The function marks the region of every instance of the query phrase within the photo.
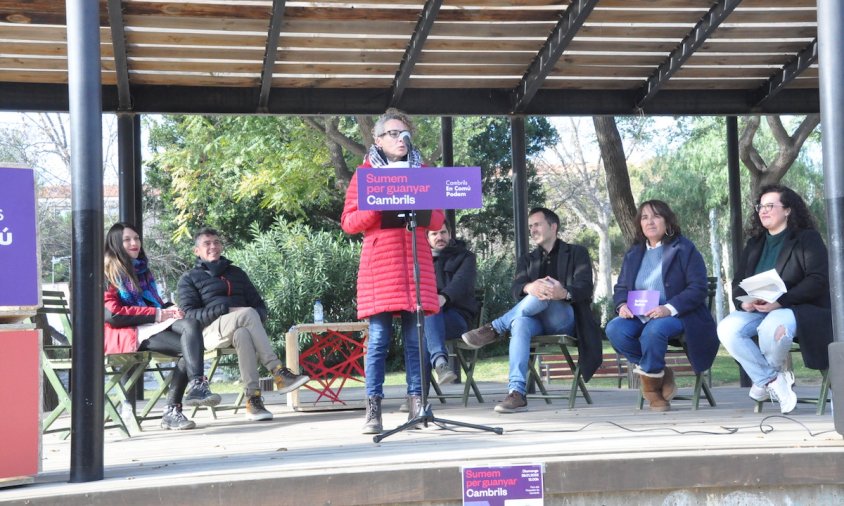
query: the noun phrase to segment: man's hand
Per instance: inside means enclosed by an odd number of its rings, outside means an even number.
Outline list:
[[[541,278],[526,285],[524,289],[525,293],[532,295],[541,300],[561,300],[565,298],[567,294],[566,290],[559,281],[553,278],[546,276],[545,278]]]

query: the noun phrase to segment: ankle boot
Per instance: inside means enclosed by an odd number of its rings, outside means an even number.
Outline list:
[[[675,382],[673,370],[669,367],[665,366],[664,370],[663,383],[661,388],[661,392],[663,397],[667,402],[673,399],[677,393],[677,386]]]
[[[668,411],[670,408],[670,403],[662,396],[663,378],[655,378],[648,376],[641,376],[641,381],[643,396],[649,403],[650,410],[655,411]]]
[[[366,419],[362,431],[363,434],[379,434],[383,431],[381,404],[381,397],[373,396],[367,398]]]
[[[421,396],[415,395],[409,395],[406,402],[407,402],[409,410],[408,413],[408,421],[409,421],[421,415],[423,410],[422,401]],[[413,426],[413,428],[418,429],[422,427],[421,423]]]

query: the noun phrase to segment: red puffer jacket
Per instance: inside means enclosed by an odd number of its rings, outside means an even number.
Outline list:
[[[349,234],[364,233],[364,239],[360,261],[357,284],[358,318],[365,318],[382,312],[415,311],[415,286],[413,282],[412,239],[409,231],[404,228],[381,229],[381,213],[377,211],[358,210],[358,199],[357,173],[355,173],[348,188],[341,220],[342,229]],[[426,236],[428,228],[435,230],[441,229],[444,219],[443,210],[434,210],[428,227],[418,227],[416,232],[420,271],[420,289],[423,309],[427,315],[439,312],[436,282],[431,251]],[[370,167],[366,160],[361,167]]]
[[[129,353],[137,351],[139,344],[137,326],[146,323],[154,323],[156,318],[156,307],[129,306],[124,304],[120,298],[116,287],[110,284],[104,295],[105,314],[104,337],[104,354],[110,354]]]

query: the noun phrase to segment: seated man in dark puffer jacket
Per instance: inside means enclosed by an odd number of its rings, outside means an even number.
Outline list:
[[[278,393],[287,393],[304,385],[310,378],[304,375],[297,375],[284,366],[274,352],[263,324],[267,317],[266,305],[246,273],[222,255],[223,247],[218,232],[210,228],[203,228],[194,235],[195,244],[194,252],[197,258],[195,267],[183,275],[178,284],[178,295],[179,305],[187,317],[197,319],[203,327],[203,337],[205,348],[209,350],[233,345],[237,353],[241,379],[244,384],[247,399],[246,414],[248,420],[272,420],[272,415],[264,406],[259,386],[258,361],[272,373]]]

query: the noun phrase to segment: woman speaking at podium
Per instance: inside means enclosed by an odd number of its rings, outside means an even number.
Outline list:
[[[366,419],[362,432],[366,434],[379,434],[383,430],[381,407],[387,355],[392,335],[393,317],[400,318],[404,347],[409,414],[408,420],[415,418],[421,412],[422,374],[419,357],[419,338],[416,325],[415,312],[416,307],[411,233],[405,227],[393,228],[382,228],[382,212],[372,210],[359,210],[357,172],[352,178],[347,191],[341,221],[342,229],[349,234],[363,233],[364,237],[358,273],[357,287],[358,319],[369,318],[369,334],[365,368],[365,381],[367,400]],[[416,149],[409,149],[407,140],[413,133],[413,125],[406,113],[391,108],[378,118],[373,128],[374,142],[360,167],[389,169],[394,168],[421,167],[422,157]],[[439,307],[432,256],[426,237],[428,229],[438,230],[444,222],[444,213],[440,210],[433,210],[429,224],[415,230],[417,242],[425,247],[418,248],[420,275],[421,305],[426,314],[436,313]]]

